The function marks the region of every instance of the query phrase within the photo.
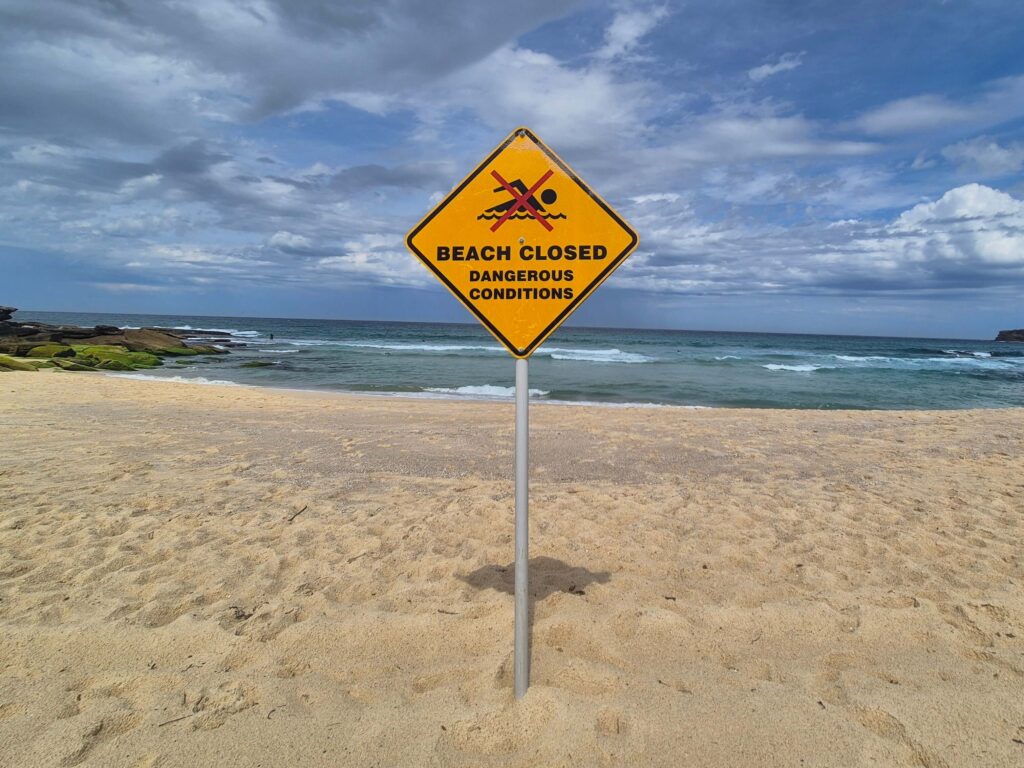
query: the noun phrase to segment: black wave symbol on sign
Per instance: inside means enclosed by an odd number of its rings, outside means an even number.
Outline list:
[[[504,214],[499,212],[492,214],[486,213],[478,215],[477,220],[496,220],[502,218]],[[522,211],[517,211],[508,218],[523,220],[534,217],[531,213]],[[543,219],[567,219],[567,215],[560,213],[558,214],[539,214]]]

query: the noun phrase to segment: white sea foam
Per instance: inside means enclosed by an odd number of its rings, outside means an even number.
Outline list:
[[[501,347],[494,345],[477,345],[410,343],[390,343],[374,342],[346,341],[336,343],[341,346],[402,351],[448,352],[453,351],[478,351],[501,352]]]
[[[863,356],[841,355],[832,355],[833,358],[844,361],[849,362],[889,361],[897,361],[902,360],[899,358],[895,358],[883,356]]]
[[[791,365],[777,364],[765,364],[762,367],[772,371],[810,372],[819,370],[835,368],[831,366],[805,364]]]
[[[995,360],[980,358],[961,358],[926,358],[927,362],[939,364],[940,367],[956,367],[961,366],[971,368],[975,368],[997,370],[1005,370],[1015,367],[1013,362],[1005,360]]]
[[[469,385],[455,388],[425,388],[427,392],[446,395],[456,395],[483,398],[512,398],[515,393],[515,387],[504,387],[492,385]],[[546,396],[550,392],[538,389],[529,389],[530,396],[537,397]]]
[[[957,357],[970,356],[978,358],[989,358],[992,356],[990,352],[984,351],[956,350],[957,349],[946,349],[941,351],[945,354]]]
[[[553,348],[542,349],[536,354],[543,355],[548,355],[555,360],[607,363],[627,363],[632,364],[653,362],[654,358],[635,353],[624,352],[618,349],[595,350],[583,349]]]
[[[597,350],[574,348],[542,348],[536,352],[536,356],[548,356],[555,360],[608,363],[640,363],[653,362],[652,358],[640,354],[625,352],[618,349],[607,349]],[[497,345],[453,344],[433,343],[395,343],[375,341],[341,341],[333,343],[347,347],[388,350],[404,352],[477,352],[502,353],[503,349]]]
[[[119,378],[148,381],[157,381],[206,385],[229,386],[243,386],[235,382],[224,380],[212,380],[201,377],[161,376],[152,375],[137,373],[108,373],[109,376]]]
[[[293,346],[336,346],[343,343],[335,340],[317,339],[276,338],[275,339],[259,338],[261,339],[247,339],[247,343],[275,345],[280,344],[285,344]]]
[[[554,407],[567,405],[572,406],[584,406],[604,408],[639,408],[643,409],[660,408],[691,410],[711,409],[713,406],[662,404],[662,403],[588,401],[542,399],[533,404]],[[350,395],[361,397],[394,397],[418,399],[441,399],[486,400],[508,399],[508,396],[483,397],[452,394],[449,390],[438,389],[433,391],[410,392],[392,391],[367,392],[361,391],[339,391],[335,394]],[[531,390],[531,396],[536,396],[537,390]]]
[[[737,360],[744,359],[740,356],[732,355],[725,355],[721,356],[715,356],[714,360],[720,360],[718,361],[727,360]]]
[[[185,330],[211,332],[241,335],[260,335],[256,331],[241,331],[237,329],[213,328],[199,328],[188,325],[179,325],[177,326],[153,326],[173,330]]]
[[[854,364],[859,367],[876,368],[889,368],[913,370],[954,370],[958,368],[964,368],[988,370],[1006,370],[1015,368],[1015,362],[1002,359],[991,359],[990,353],[973,353],[971,357],[962,356],[919,358],[921,357],[906,357],[831,355],[834,359]]]
[[[538,403],[545,405],[564,405],[589,406],[607,408],[672,408],[686,410],[696,410],[711,409],[711,406],[666,404],[662,403],[624,402],[582,401],[560,400],[545,400]]]

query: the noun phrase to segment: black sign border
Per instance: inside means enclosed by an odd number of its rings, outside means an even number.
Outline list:
[[[515,130],[489,155],[440,203],[407,235],[405,240],[407,248],[419,258],[421,262],[435,274],[473,315],[517,358],[528,358],[542,342],[557,329],[579,305],[592,294],[638,245],[639,236],[611,207],[583,182],[575,172],[571,169],[529,129],[522,127]],[[594,281],[571,302],[532,342],[522,349],[516,348],[448,279],[413,243],[413,239],[470,183],[518,136],[526,136],[621,227],[631,238],[630,242],[597,277]]]

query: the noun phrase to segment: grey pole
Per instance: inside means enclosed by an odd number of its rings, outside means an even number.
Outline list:
[[[515,589],[514,662],[514,690],[516,699],[524,697],[529,684],[529,621],[528,590],[528,447],[529,417],[528,359],[516,359],[516,372],[515,459],[515,555],[514,578]]]

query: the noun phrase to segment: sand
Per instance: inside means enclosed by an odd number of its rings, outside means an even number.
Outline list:
[[[0,766],[1024,766],[1024,411],[834,412],[612,408],[535,405],[532,409],[532,688],[521,702],[512,698],[512,405],[348,396],[138,381],[97,374],[0,374]]]

